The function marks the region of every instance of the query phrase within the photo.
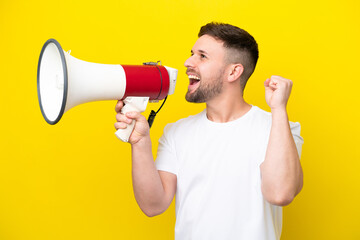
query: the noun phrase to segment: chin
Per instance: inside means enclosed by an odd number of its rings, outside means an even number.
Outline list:
[[[190,94],[189,92],[188,92],[185,97],[186,101],[193,103],[202,103],[206,102],[206,100],[204,96],[200,94],[196,94],[196,92]]]

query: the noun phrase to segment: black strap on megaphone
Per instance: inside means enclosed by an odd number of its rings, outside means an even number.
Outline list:
[[[157,113],[160,111],[166,101],[167,97],[168,96],[166,96],[162,104],[159,109],[155,112],[156,111],[152,110],[151,111],[148,118],[149,127],[151,128],[152,125]]]
[[[158,112],[160,111],[167,99],[167,95],[160,107],[156,112],[153,110],[151,110],[151,111],[148,118],[148,122],[150,129]],[[145,65],[151,65],[156,66],[159,71],[161,80],[161,89],[160,89],[158,97],[160,96],[162,89],[163,84],[163,80],[161,72],[157,65],[158,65],[159,62],[161,65],[161,61],[156,61],[158,62],[146,62],[142,64]]]

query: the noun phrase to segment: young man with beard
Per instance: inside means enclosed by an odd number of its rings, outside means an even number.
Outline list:
[[[134,112],[125,115],[119,114],[123,104],[120,100],[116,106],[117,118],[116,129],[125,128],[133,119],[137,122],[129,141],[132,147],[133,184],[135,197],[142,211],[149,216],[155,216],[165,211],[176,195],[176,216],[175,239],[182,240],[192,239],[197,240],[242,239],[246,240],[279,239],[282,225],[282,206],[288,205],[301,190],[303,181],[301,164],[299,158],[303,141],[300,135],[300,124],[289,122],[286,107],[292,86],[292,81],[278,76],[272,76],[264,82],[266,103],[271,107],[271,114],[245,102],[243,92],[245,85],[255,68],[258,57],[257,43],[249,33],[233,25],[218,23],[209,23],[201,28],[198,39],[191,51],[191,55],[185,62],[189,83],[186,101],[198,103],[206,102],[206,109],[200,113],[167,125],[159,142],[157,158],[155,164],[152,154],[148,123],[141,114]]]

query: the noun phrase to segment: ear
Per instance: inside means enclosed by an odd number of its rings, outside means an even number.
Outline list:
[[[242,64],[231,64],[230,67],[229,72],[230,70],[228,77],[228,82],[233,82],[240,78],[244,70],[244,68]]]

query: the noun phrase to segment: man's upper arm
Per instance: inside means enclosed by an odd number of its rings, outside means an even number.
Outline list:
[[[158,170],[162,183],[164,189],[165,195],[164,204],[166,204],[166,210],[171,203],[174,197],[176,192],[177,182],[177,177],[175,174],[165,171]]]

